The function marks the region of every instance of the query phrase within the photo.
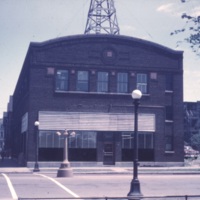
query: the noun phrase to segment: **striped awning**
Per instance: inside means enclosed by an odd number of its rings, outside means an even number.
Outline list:
[[[39,111],[39,120],[40,124],[39,126],[39,130],[62,130],[66,129],[71,130],[79,130],[102,131],[134,131],[134,114],[110,113],[104,113],[92,112],[88,113],[78,112],[63,112],[43,111]],[[140,131],[155,132],[155,114],[148,114],[142,113],[138,115],[138,130]]]

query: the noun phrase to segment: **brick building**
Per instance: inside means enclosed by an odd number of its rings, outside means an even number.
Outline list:
[[[3,119],[0,119],[0,153],[4,148],[4,132],[3,123]]]
[[[132,135],[134,128],[134,108],[131,96],[132,90],[137,88],[141,90],[143,94],[139,110],[139,160],[142,165],[183,165],[183,63],[183,52],[173,50],[151,42],[127,36],[95,34],[93,35],[81,35],[69,36],[38,43],[31,43],[28,50],[16,87],[13,97],[13,141],[14,139],[13,151],[24,156],[25,163],[29,165],[34,162],[36,149],[36,134],[34,122],[39,120],[39,162],[58,162],[62,160],[63,138],[57,135],[56,131],[73,130],[77,135],[69,140],[69,159],[72,163],[79,162],[90,162],[98,164],[119,164],[132,161]]]

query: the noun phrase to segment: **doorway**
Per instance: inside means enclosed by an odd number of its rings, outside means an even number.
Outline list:
[[[114,165],[115,163],[115,134],[112,132],[104,132],[103,149],[103,164],[106,165]]]
[[[113,165],[115,164],[114,153],[114,146],[113,142],[106,142],[104,143],[103,156],[103,164],[106,165]]]

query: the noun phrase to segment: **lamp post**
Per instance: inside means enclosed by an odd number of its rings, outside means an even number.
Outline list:
[[[127,196],[132,198],[129,199],[139,200],[143,196],[140,190],[140,183],[138,177],[138,109],[140,102],[139,103],[141,96],[142,98],[142,94],[140,90],[134,90],[132,93],[132,97],[134,101],[134,108],[135,106],[134,113],[135,117],[134,118],[134,137],[133,158],[133,178],[131,184],[130,190]]]
[[[64,142],[64,156],[63,161],[60,166],[60,168],[59,168],[57,173],[57,177],[72,177],[73,175],[73,171],[71,167],[70,166],[70,162],[68,160],[68,139],[71,135],[73,137],[75,136],[75,132],[73,131],[71,132],[67,130],[66,129],[63,133],[57,132],[56,134],[60,136],[61,135],[63,135],[65,139]]]
[[[33,172],[39,172],[40,171],[38,161],[38,144],[39,140],[38,142],[39,136],[38,138],[39,130],[38,132],[39,121],[35,121],[34,126],[35,124],[35,130],[36,134],[35,132],[36,136],[35,134],[36,141],[36,145],[35,158],[35,163],[34,167]]]

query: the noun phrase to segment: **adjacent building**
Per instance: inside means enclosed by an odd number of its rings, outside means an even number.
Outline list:
[[[9,101],[7,105],[7,112],[4,112],[3,115],[2,124],[3,122],[3,132],[4,144],[3,148],[6,153],[6,156],[11,157],[11,156],[16,158],[18,156],[18,152],[14,152],[17,150],[14,148],[15,138],[13,136],[13,132],[15,132],[15,131],[12,126],[12,122],[13,104],[13,98],[11,95],[9,98]],[[14,150],[12,153],[12,149]]]
[[[4,148],[4,134],[3,121],[4,120],[0,119],[0,153]]]
[[[90,34],[92,35],[77,35],[54,39],[39,43],[31,43],[28,50],[13,96],[12,129],[13,151],[24,159],[26,165],[32,165],[36,157],[37,139],[36,135],[39,134],[38,144],[39,162],[46,165],[60,162],[63,156],[63,138],[55,133],[67,130],[76,132],[76,136],[69,139],[69,159],[72,165],[90,163],[100,165],[121,165],[132,161],[133,153],[134,107],[131,92],[138,87],[143,94],[139,109],[139,160],[142,165],[183,165],[184,156],[183,147],[183,52],[170,49],[154,43],[132,37],[117,35]],[[34,125],[35,120],[40,122],[38,129]]]
[[[200,124],[200,102],[198,101],[196,102],[184,102],[184,140],[186,143],[187,144],[192,145],[191,140],[191,138],[195,135],[199,134]]]

